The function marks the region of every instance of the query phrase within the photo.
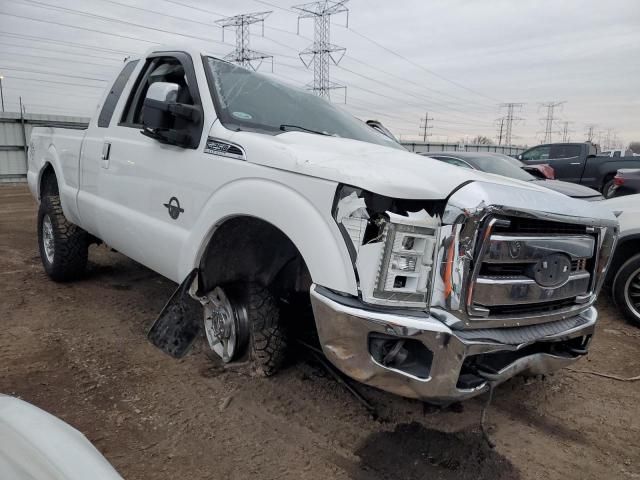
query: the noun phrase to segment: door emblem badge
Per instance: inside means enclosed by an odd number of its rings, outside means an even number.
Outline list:
[[[163,204],[167,209],[170,217],[175,220],[179,217],[180,214],[184,212],[184,209],[180,207],[180,203],[176,197],[171,197],[168,203]]]

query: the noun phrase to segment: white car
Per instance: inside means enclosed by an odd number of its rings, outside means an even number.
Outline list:
[[[340,370],[359,381],[402,395],[439,403],[472,397],[521,372],[546,373],[571,363],[586,353],[598,314],[593,306],[606,270],[618,223],[611,211],[524,182],[460,168],[407,152],[401,146],[323,99],[190,48],[154,49],[141,59],[129,61],[102,100],[87,129],[33,128],[29,151],[28,184],[40,204],[37,225],[42,262],[49,277],[60,282],[79,277],[86,266],[89,244],[103,242],[181,285],[150,332],[154,343],[177,357],[185,353],[203,325],[210,348],[225,362],[249,361],[257,373],[271,375],[282,362],[292,322],[302,322],[306,314],[283,315],[295,305],[312,310],[319,343],[327,357]]]
[[[66,423],[33,405],[13,397],[0,394],[0,479],[12,480],[123,480],[120,475],[87,439],[84,435]]]
[[[613,297],[618,307],[623,311],[627,318],[640,327],[640,193],[606,200],[601,203],[612,210],[619,213],[620,231],[619,239],[616,247],[608,276],[611,282]]]

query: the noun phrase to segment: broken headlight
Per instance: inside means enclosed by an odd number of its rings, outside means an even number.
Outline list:
[[[347,186],[342,186],[337,193],[333,211],[335,219],[347,243],[358,275],[360,292],[363,300],[369,303],[402,307],[426,308],[429,304],[440,221],[416,201],[396,200]]]

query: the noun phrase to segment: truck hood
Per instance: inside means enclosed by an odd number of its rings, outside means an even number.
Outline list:
[[[563,181],[557,180],[544,180],[532,180],[531,182],[543,187],[545,187],[568,196],[575,198],[579,198],[583,199],[588,198],[602,198],[600,192],[586,186]]]
[[[444,199],[462,184],[472,181],[480,181],[551,193],[548,189],[500,176],[461,168],[403,150],[354,140],[299,132],[288,132],[274,136],[251,132],[236,132],[230,139],[244,148],[247,160],[254,163],[351,185],[379,194],[395,198],[418,199]]]

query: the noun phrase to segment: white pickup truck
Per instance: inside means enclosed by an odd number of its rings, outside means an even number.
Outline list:
[[[105,95],[87,129],[35,128],[30,141],[28,184],[40,203],[37,226],[41,257],[46,273],[57,282],[81,276],[90,244],[102,242],[181,285],[161,315],[153,341],[175,355],[181,355],[203,327],[210,348],[226,362],[248,362],[259,374],[270,375],[280,366],[290,334],[306,316],[289,314],[292,305],[312,311],[318,340],[326,357],[341,371],[358,381],[405,396],[443,403],[472,397],[515,375],[548,373],[571,363],[587,353],[597,316],[594,306],[617,235],[617,221],[610,210],[519,181],[452,166],[408,152],[388,138],[320,98],[190,48],[153,50],[141,59],[129,61]]]

